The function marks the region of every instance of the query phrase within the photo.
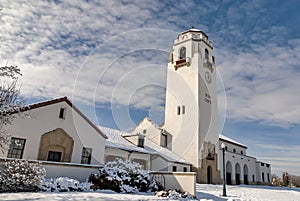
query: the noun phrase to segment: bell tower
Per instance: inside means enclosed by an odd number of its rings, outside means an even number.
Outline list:
[[[217,86],[216,69],[213,54],[213,48],[212,43],[208,40],[208,36],[202,31],[197,29],[191,29],[179,34],[174,43],[169,59],[167,73],[167,82],[165,110],[165,120],[164,129],[172,134],[172,144],[168,147],[174,152],[188,161],[193,164],[193,170],[197,172],[197,181],[203,183],[217,183],[220,176],[217,167],[217,151],[215,146],[218,140],[218,123],[217,100]]]

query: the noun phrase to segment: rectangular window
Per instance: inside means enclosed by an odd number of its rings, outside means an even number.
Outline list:
[[[167,139],[167,134],[163,133],[161,135],[161,146],[163,147],[167,147],[167,142],[168,144]]]
[[[184,167],[183,170],[183,172],[187,172],[187,167]]]
[[[176,172],[177,170],[177,166],[173,166],[172,169],[173,172]]]
[[[255,175],[252,175],[252,181],[255,182]]]
[[[261,166],[264,166],[264,163],[261,163]]]
[[[265,182],[264,173],[262,173],[262,182]]]
[[[61,162],[61,158],[62,152],[50,151],[49,151],[48,155],[48,159],[46,160],[50,161]]]
[[[177,106],[177,115],[178,115],[182,114],[180,112],[180,106]]]
[[[26,140],[25,139],[17,138],[12,137],[7,156],[9,158],[13,158],[22,159],[24,149]]]
[[[185,106],[182,106],[182,114],[185,114]]]
[[[268,172],[267,177],[268,182],[270,182],[270,176]]]
[[[92,149],[90,148],[83,147],[82,152],[81,160],[81,164],[89,164],[91,163],[91,159]]]
[[[65,113],[66,109],[64,108],[60,108],[59,117],[59,118],[64,119],[65,119]]]
[[[144,137],[140,136],[138,138],[138,147],[144,147]]]

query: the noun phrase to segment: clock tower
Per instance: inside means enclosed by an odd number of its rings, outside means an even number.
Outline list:
[[[191,29],[179,34],[174,43],[169,59],[167,73],[167,80],[165,118],[164,129],[172,135],[172,143],[168,145],[168,148],[191,163],[193,165],[192,170],[197,172],[197,182],[206,183],[218,183],[220,178],[220,173],[217,166],[217,147],[215,146],[219,138],[218,127],[217,96],[217,83],[215,62],[214,60],[212,43],[208,40],[208,36],[202,31],[197,29]]]

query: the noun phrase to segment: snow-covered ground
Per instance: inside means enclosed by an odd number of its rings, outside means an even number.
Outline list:
[[[224,201],[228,200],[233,201],[242,201],[246,200],[257,201],[268,201],[266,200],[275,201],[300,201],[300,188],[285,188],[262,186],[227,186],[227,193],[228,197],[222,197],[222,185],[215,185],[197,184],[197,199],[205,201],[211,200],[218,201]],[[0,200],[20,201],[23,200],[55,201],[70,200],[80,201],[85,200],[91,201],[106,200],[167,200],[162,198],[158,198],[150,194],[121,194],[105,190],[107,191],[85,192],[76,192],[54,193],[6,193],[0,194]]]

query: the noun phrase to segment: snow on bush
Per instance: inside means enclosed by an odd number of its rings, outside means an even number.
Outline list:
[[[131,193],[153,191],[157,190],[157,186],[155,182],[151,178],[148,172],[144,171],[138,163],[133,162],[133,163],[125,161],[121,159],[116,159],[115,161],[107,163],[104,167],[99,169],[99,174],[90,174],[89,181],[93,183],[93,189],[108,189],[113,190],[117,192]]]
[[[69,178],[67,177],[58,177],[60,178],[52,179],[48,179],[43,182],[41,189],[42,191],[53,192],[59,192],[78,191],[89,191],[91,187],[92,184],[87,182],[79,182],[78,180]]]
[[[39,163],[29,163],[28,161],[24,160],[11,160],[13,161],[6,162],[2,171],[0,171],[0,192],[11,192],[34,191],[38,191],[44,179],[46,173],[45,168],[41,167]]]
[[[182,199],[182,198],[190,200],[195,198],[194,196],[187,192],[178,192],[175,190],[165,190],[161,191],[155,192],[155,196],[158,197],[162,197],[172,199]]]

